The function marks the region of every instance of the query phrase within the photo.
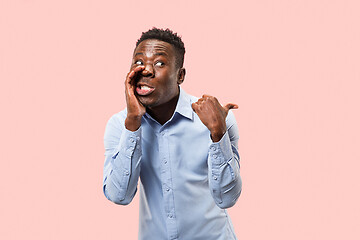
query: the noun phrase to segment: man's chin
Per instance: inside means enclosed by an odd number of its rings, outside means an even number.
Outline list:
[[[149,108],[150,108],[154,106],[154,102],[147,98],[139,96],[137,96],[137,97],[139,101],[144,107]]]

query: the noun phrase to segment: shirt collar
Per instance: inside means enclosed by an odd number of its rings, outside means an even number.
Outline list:
[[[194,113],[191,104],[191,98],[179,85],[179,96],[177,104],[173,115],[170,120],[174,117],[175,113],[178,113],[183,116],[191,120],[193,120],[193,115]],[[156,122],[150,115],[146,112],[144,116],[151,119]]]
[[[179,85],[180,94],[179,92],[179,97],[175,111],[176,114],[176,112],[185,117],[191,120],[193,120],[193,110],[191,106],[191,102],[190,95],[188,95]]]

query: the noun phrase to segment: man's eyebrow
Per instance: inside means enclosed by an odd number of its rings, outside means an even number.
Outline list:
[[[159,56],[163,55],[167,56],[169,55],[165,52],[157,52],[153,55]],[[145,54],[141,52],[137,52],[137,54],[136,52],[134,56],[140,55],[144,55]]]
[[[156,52],[155,55],[167,55],[165,56],[169,55],[165,52]]]

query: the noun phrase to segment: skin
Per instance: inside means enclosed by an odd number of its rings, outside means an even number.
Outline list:
[[[226,133],[227,128],[226,127],[226,118],[228,113],[230,109],[237,109],[238,105],[231,103],[227,104],[223,107],[215,97],[208,95],[203,95],[198,101],[192,104],[192,107],[194,111],[199,117],[203,123],[210,131],[213,142],[217,142],[221,140],[222,136]]]
[[[176,66],[176,53],[174,47],[169,43],[154,39],[143,40],[135,49],[130,69],[125,81],[125,91],[127,107],[127,116],[125,120],[125,127],[131,131],[136,131],[141,125],[141,118],[147,112],[156,120],[161,124],[166,123],[174,113],[179,95],[179,85],[184,81],[185,73],[185,69]],[[236,104],[230,103],[222,107],[216,98],[208,95],[203,95],[197,102],[192,104],[193,109],[203,123],[210,131],[213,142],[219,141],[226,132],[226,124],[225,120],[229,110],[233,108],[239,108]],[[136,88],[139,84],[148,86],[155,89],[152,93],[143,97],[137,93]]]

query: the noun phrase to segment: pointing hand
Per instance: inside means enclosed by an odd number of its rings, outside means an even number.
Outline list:
[[[226,118],[228,113],[230,109],[237,109],[238,105],[231,103],[226,104],[225,106],[221,106],[221,105],[215,97],[207,95],[203,95],[198,101],[192,104],[192,107],[194,111],[199,117],[205,126],[209,129],[211,133],[211,137],[214,142],[220,141],[222,137],[225,133],[227,129],[226,126]]]

